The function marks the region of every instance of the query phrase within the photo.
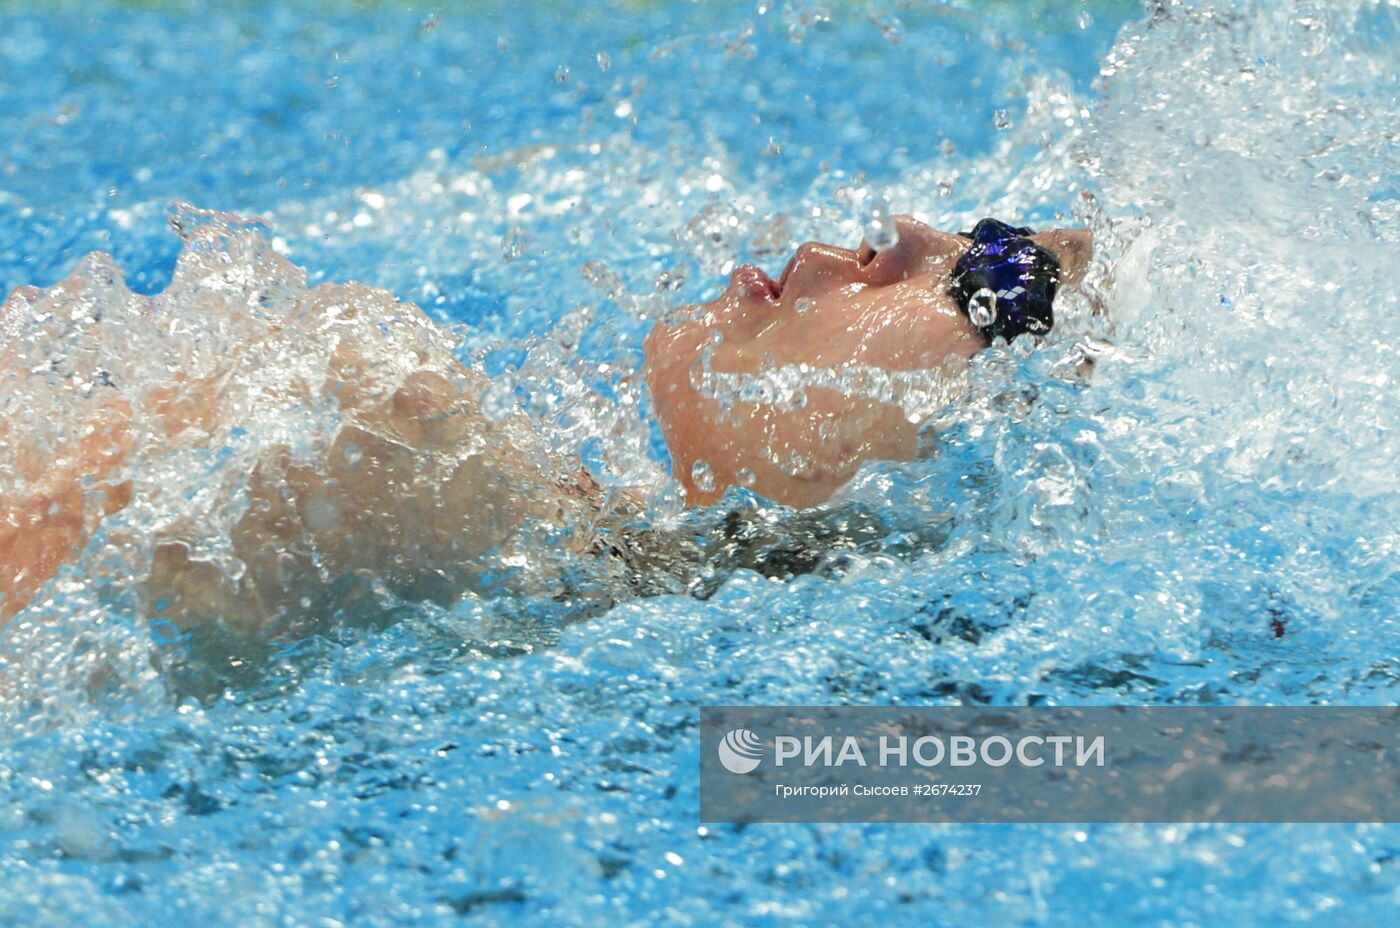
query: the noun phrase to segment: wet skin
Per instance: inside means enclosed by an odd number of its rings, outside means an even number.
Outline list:
[[[866,366],[893,372],[938,371],[954,386],[967,360],[987,344],[947,293],[951,269],[968,244],[964,238],[935,230],[907,216],[899,216],[897,245],[876,253],[867,243],[855,250],[813,242],[801,245],[776,282],[751,264],[736,268],[725,291],[710,302],[689,309],[684,321],[656,326],[645,342],[648,382],[673,462],[673,470],[694,506],[713,502],[731,485],[747,485],[765,497],[797,507],[822,503],[851,478],[866,459],[907,460],[914,456],[919,426],[900,407],[824,386],[807,387],[803,405],[721,401],[703,384],[705,372],[746,375],[796,365],[832,369]],[[1092,249],[1088,230],[1057,230],[1033,236],[1061,260],[1064,287],[1079,282]]]

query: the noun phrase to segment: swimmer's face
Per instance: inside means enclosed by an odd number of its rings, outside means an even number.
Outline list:
[[[815,382],[801,365],[841,377],[857,375],[862,367],[894,371],[929,371],[954,379],[985,342],[947,293],[951,269],[965,247],[965,239],[935,230],[905,215],[897,218],[898,243],[878,252],[865,243],[858,250],[816,243],[801,245],[776,281],[752,264],[736,267],[724,292],[712,301],[690,309],[685,322],[658,325],[646,340],[647,375],[676,472],[692,504],[713,501],[731,484],[745,485],[772,499],[794,505],[810,505],[825,500],[869,458],[899,460],[913,457],[917,430],[899,406],[821,385],[796,394],[799,404],[725,400],[703,382],[708,371],[729,382],[762,380]]]

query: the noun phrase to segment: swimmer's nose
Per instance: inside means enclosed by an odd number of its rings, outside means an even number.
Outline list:
[[[962,250],[962,240],[955,236],[937,231],[908,215],[900,215],[895,218],[895,228],[898,235],[897,242],[878,252],[870,248],[869,257],[865,258],[868,242],[861,245],[862,264],[868,284],[879,286],[891,284],[923,269],[928,258],[940,256],[950,257]]]
[[[833,288],[862,280],[862,267],[857,251],[809,241],[798,248],[779,281],[780,298],[786,303],[810,296],[816,296]]]

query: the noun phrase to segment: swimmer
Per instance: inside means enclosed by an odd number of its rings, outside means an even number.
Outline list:
[[[608,521],[637,508],[635,501],[605,492],[578,463],[553,461],[525,416],[487,417],[480,406],[487,378],[452,359],[450,342],[417,308],[354,283],[311,289],[299,311],[323,337],[310,349],[290,338],[285,349],[322,351],[324,383],[290,382],[276,389],[333,397],[340,417],[335,437],[312,462],[282,446],[265,449],[232,492],[245,499],[222,560],[199,553],[179,523],[162,528],[141,587],[148,614],[187,628],[211,619],[248,632],[287,622],[291,616],[331,612],[376,586],[408,598],[449,602],[464,592],[491,588],[481,565],[506,550],[536,556],[530,526],[567,526],[561,546],[573,554],[598,554]],[[908,460],[916,456],[919,427],[898,404],[844,393],[836,386],[807,386],[804,403],[718,400],[697,381],[805,365],[805,370],[944,371],[953,382],[965,360],[998,340],[1045,333],[1052,326],[1055,289],[1079,283],[1093,249],[1088,230],[1057,230],[1036,234],[988,218],[968,233],[948,234],[900,215],[897,242],[884,250],[802,244],[776,281],[751,264],[736,268],[722,294],[655,327],[644,341],[644,374],[687,504],[703,507],[737,484],[779,503],[806,508],[825,502],[868,460]],[[0,496],[0,625],[30,603],[104,522],[141,501],[123,467],[138,448],[217,447],[257,392],[275,389],[239,368],[237,350],[195,372],[176,368],[165,383],[133,396],[114,389],[85,404],[86,419],[46,453],[0,418],[0,446],[9,444],[22,491]],[[0,376],[17,383],[33,369],[17,347],[0,342]],[[0,323],[46,298],[38,289],[21,287],[7,301]],[[386,333],[413,350],[388,357],[379,346]],[[81,287],[72,277],[48,293]],[[283,337],[275,325],[259,338]]]

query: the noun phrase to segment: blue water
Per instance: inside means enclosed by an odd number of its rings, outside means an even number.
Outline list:
[[[708,704],[1393,703],[1400,694],[1400,518],[1397,293],[1400,15],[1391,3],[946,4],[774,2],[562,4],[61,3],[0,5],[0,290],[58,282],[91,250],[111,252],[138,294],[165,288],[183,242],[168,227],[171,201],[264,217],[267,242],[317,280],[365,280],[467,329],[463,351],[511,382],[523,407],[609,483],[665,475],[665,452],[646,408],[618,407],[644,331],[667,307],[712,293],[733,259],[776,266],[805,237],[853,243],[877,200],[952,229],[985,214],[1091,225],[1101,242],[1098,264],[1043,348],[985,352],[930,459],[866,469],[837,504],[876,513],[885,534],[790,581],[721,571],[711,596],[636,598],[588,616],[550,602],[468,598],[453,608],[387,602],[382,615],[260,644],[171,639],[120,592],[121,545],[100,534],[77,564],[0,634],[0,925],[770,924],[1153,925],[1389,925],[1400,907],[1400,830],[1390,826],[708,826],[698,823],[698,706]],[[1086,333],[1114,345],[1090,379],[1064,374],[1067,351]],[[656,521],[674,519],[674,487],[652,499]]]

